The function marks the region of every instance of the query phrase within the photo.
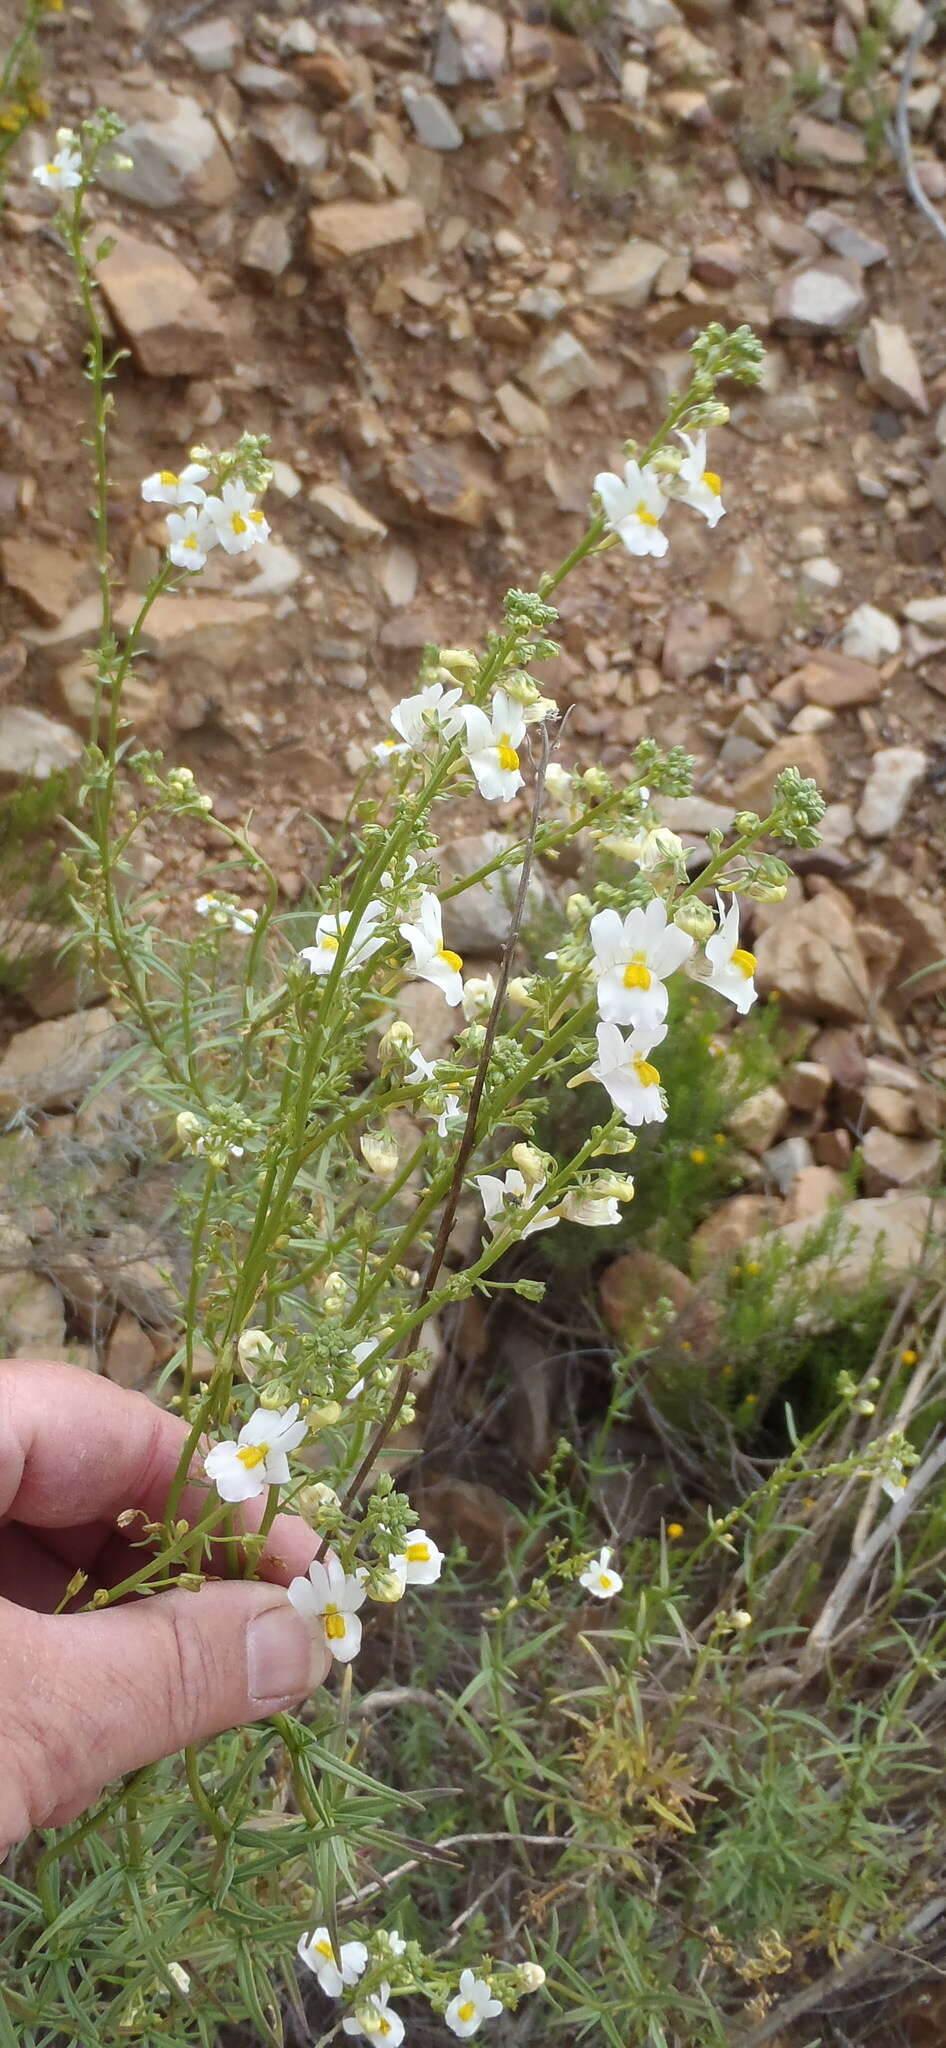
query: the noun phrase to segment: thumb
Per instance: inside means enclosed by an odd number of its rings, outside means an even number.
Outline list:
[[[110,1781],[194,1743],[295,1704],[324,1680],[332,1658],[291,1606],[284,1589],[260,1583],[214,1581],[194,1593],[176,1590],[102,1612],[71,1616],[41,1616],[0,1604],[0,1636],[16,1615],[14,1665],[19,1662],[24,1680],[17,1711],[2,1715],[8,1727],[20,1725],[16,1748],[22,1755],[19,1828],[62,1824],[83,1811]]]

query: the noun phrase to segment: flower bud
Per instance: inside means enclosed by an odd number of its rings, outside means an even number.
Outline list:
[[[565,904],[565,915],[570,926],[574,927],[588,919],[594,914],[594,908],[590,899],[582,893],[576,892],[568,897]]]
[[[399,1149],[393,1137],[384,1133],[367,1133],[361,1138],[359,1147],[362,1157],[370,1172],[379,1179],[390,1179],[397,1170],[399,1162]]]
[[[348,1297],[348,1287],[341,1273],[333,1269],[325,1277],[321,1284],[321,1305],[325,1314],[333,1317],[341,1314],[347,1305]]]
[[[672,830],[663,826],[658,826],[642,833],[635,858],[642,871],[647,872],[666,864],[685,866],[685,851],[681,840]]]
[[[462,1007],[464,1016],[468,1022],[487,1016],[491,1010],[496,992],[496,985],[492,975],[488,974],[484,977],[470,977],[464,984],[462,1000]]]
[[[594,1200],[603,1200],[614,1199],[620,1202],[629,1202],[635,1197],[635,1183],[633,1177],[626,1175],[609,1175],[601,1174],[595,1181],[591,1193]]]
[[[733,1610],[729,1618],[732,1627],[740,1631],[750,1627],[752,1622],[752,1615],[747,1609]]]
[[[703,942],[713,934],[716,928],[716,920],[713,910],[695,897],[685,899],[679,904],[674,914],[673,922],[675,926],[699,942]]]
[[[512,1147],[511,1157],[514,1165],[521,1174],[527,1189],[534,1189],[542,1186],[556,1169],[556,1163],[534,1146],[526,1143],[518,1143]]]
[[[787,892],[787,885],[785,881],[769,880],[760,876],[741,886],[741,893],[755,901],[776,903],[784,900]]]
[[[733,829],[740,837],[755,832],[761,823],[759,815],[752,811],[743,811],[735,814],[732,823]]]
[[[248,1380],[255,1385],[258,1373],[278,1355],[272,1340],[261,1328],[246,1328],[241,1332],[237,1342],[237,1353],[239,1361]]]
[[[520,1986],[524,1992],[534,1992],[541,1988],[546,1982],[546,1973],[543,1967],[534,1961],[529,1961],[520,1965],[518,1971]]]
[[[307,1410],[307,1420],[310,1426],[316,1428],[326,1428],[334,1425],[339,1421],[342,1411],[340,1404],[332,1399],[320,1404],[312,1406]]]
[[[370,1575],[368,1585],[369,1597],[384,1604],[395,1604],[403,1598],[406,1588],[406,1578],[390,1566]]]
[[[189,1146],[199,1137],[202,1131],[201,1121],[192,1111],[181,1111],[176,1118],[176,1129],[178,1138],[182,1145]]]
[[[683,452],[673,447],[665,447],[657,452],[648,467],[653,469],[655,473],[667,476],[674,476],[679,472],[683,459]]]
[[[611,780],[602,768],[595,763],[580,773],[580,781],[587,794],[603,798],[611,792]]]
[[[293,1508],[308,1520],[316,1520],[329,1509],[335,1509],[340,1506],[339,1495],[326,1482],[316,1481],[303,1487],[293,1500]],[[308,1410],[308,1419],[311,1423],[315,1415],[321,1416],[321,1411]]]
[[[456,681],[463,682],[477,675],[480,665],[477,657],[471,649],[452,648],[439,650],[439,663]]]
[[[511,979],[507,987],[507,996],[510,1002],[524,1008],[537,1008],[532,995],[533,977],[518,976]]]
[[[269,1411],[279,1410],[287,1406],[290,1397],[284,1382],[274,1380],[258,1392],[258,1401],[260,1408]]]
[[[546,790],[555,801],[562,802],[566,801],[571,791],[573,779],[572,775],[557,762],[550,762],[546,770],[545,781]]]
[[[413,1029],[406,1020],[399,1019],[394,1021],[379,1041],[379,1057],[383,1063],[408,1058],[414,1048],[415,1040]]]
[[[204,444],[196,444],[189,450],[189,460],[193,463],[204,465],[210,465],[214,458],[212,450]]]

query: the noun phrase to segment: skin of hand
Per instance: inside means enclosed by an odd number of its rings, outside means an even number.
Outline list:
[[[139,1508],[149,1520],[161,1519],[187,1430],[184,1423],[146,1399],[73,1366],[16,1359],[0,1362],[0,1855],[35,1827],[58,1827],[80,1816],[111,1781],[182,1748],[296,1704],[323,1681],[331,1659],[290,1605],[284,1590],[293,1576],[306,1573],[318,1540],[297,1516],[275,1518],[256,1580],[211,1580],[195,1592],[169,1590],[87,1613],[54,1612],[77,1568],[89,1574],[80,1603],[100,1587],[114,1587],[141,1567],[148,1554],[115,1527],[122,1510]],[[179,1513],[193,1521],[207,1497],[204,1487],[186,1491]],[[258,1525],[264,1500],[240,1509],[247,1531]]]

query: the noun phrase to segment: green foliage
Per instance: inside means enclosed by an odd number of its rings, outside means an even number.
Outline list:
[[[27,779],[0,801],[0,987],[17,993],[29,982],[30,958],[38,950],[35,935],[28,929],[35,924],[68,927],[72,920],[67,887],[58,866],[60,823],[75,807],[75,780],[63,770],[40,782]]]

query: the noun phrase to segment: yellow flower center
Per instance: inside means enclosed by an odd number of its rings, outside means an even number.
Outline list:
[[[476,2007],[473,2001],[467,2000],[462,2005],[457,2008],[457,2017],[461,2023],[466,2024],[476,2016]]]
[[[324,1621],[325,1635],[331,1640],[337,1640],[344,1637],[346,1628],[345,1618],[334,1605],[330,1605],[325,1608]]]
[[[708,471],[703,472],[702,483],[717,497],[721,495],[722,485],[720,477],[716,473]]]
[[[647,1088],[659,1086],[660,1080],[659,1070],[652,1064],[641,1057],[636,1057],[633,1061],[633,1066],[639,1082],[642,1087]]]
[[[626,989],[632,989],[637,988],[645,991],[649,990],[652,984],[652,975],[646,964],[646,955],[642,952],[637,952],[625,968],[623,979],[623,984]]]
[[[264,515],[260,510],[255,509],[250,512],[249,518],[251,522],[258,526],[264,524]]]
[[[237,1457],[247,1470],[253,1470],[264,1462],[269,1453],[269,1444],[265,1443],[244,1446],[237,1451]]]
[[[408,1543],[405,1554],[409,1562],[415,1563],[428,1561],[430,1556],[430,1545],[426,1542]]]
[[[183,545],[190,550],[197,551],[199,547],[198,539],[195,533],[192,533],[183,537]]]
[[[603,1572],[598,1575],[598,1584],[604,1590],[609,1590],[611,1585],[611,1575],[607,1572]]]
[[[337,936],[330,935],[325,935],[320,942],[323,949],[327,950],[333,953],[339,949],[340,942]]]
[[[329,1942],[326,1941],[313,1944],[317,1952],[330,1961],[334,1961],[333,1951]]]
[[[178,475],[168,470],[160,472],[160,481],[163,486],[168,487],[173,487],[177,485],[179,481]]]
[[[756,967],[756,956],[748,949],[736,948],[731,955],[730,964],[740,972],[748,979],[753,975]]]
[[[510,737],[508,733],[501,735],[497,748],[500,768],[506,772],[515,772],[520,768],[519,754],[510,742]]]
[[[636,509],[636,518],[643,524],[655,528],[659,526],[659,519],[647,507],[642,500]]]
[[[462,957],[454,951],[442,947],[438,948],[438,958],[444,962],[451,971],[459,972],[463,966]]]
[[[247,531],[247,521],[240,512],[234,512],[231,516],[230,522],[232,531],[237,535],[241,535]]]
[[[48,175],[54,179],[62,176],[62,167],[53,161],[51,161],[46,164],[45,168]]]

